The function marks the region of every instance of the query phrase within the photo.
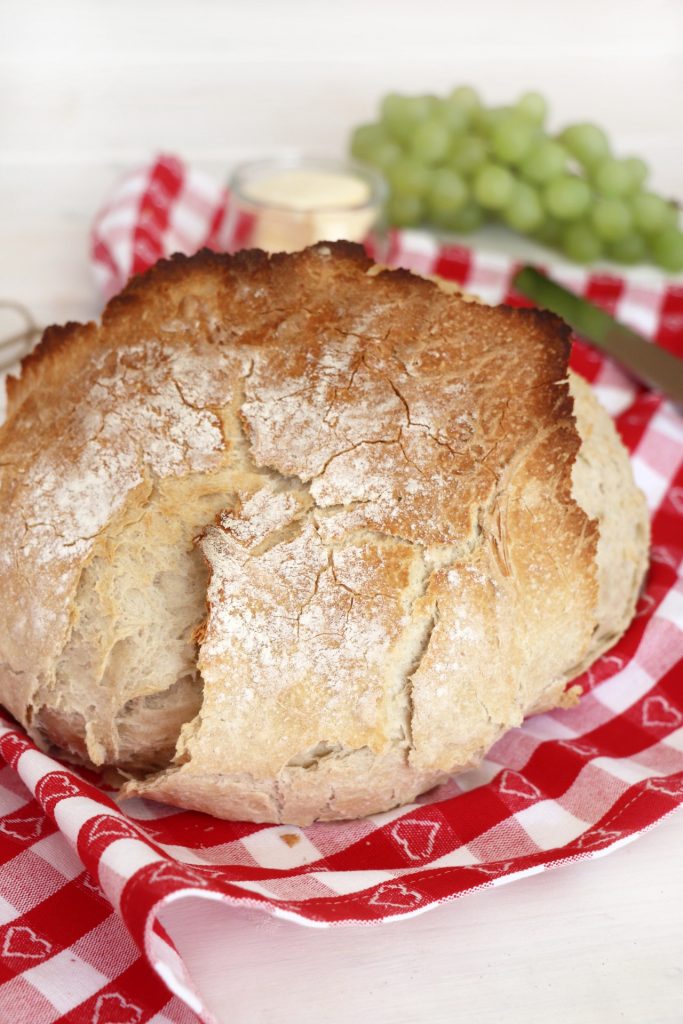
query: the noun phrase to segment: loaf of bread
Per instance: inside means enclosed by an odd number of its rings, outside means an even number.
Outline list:
[[[611,421],[582,381],[567,378],[569,330],[549,313],[481,305],[405,271],[375,268],[360,247],[336,242],[270,258],[260,251],[172,258],[133,280],[94,323],[50,328],[8,389],[9,416],[0,437],[0,699],[43,749],[85,765],[115,767],[127,780],[122,791],[229,818],[295,823],[360,816],[397,806],[477,763],[498,737],[530,714],[577,700],[569,682],[622,634],[631,619],[647,560],[648,524],[645,505]]]

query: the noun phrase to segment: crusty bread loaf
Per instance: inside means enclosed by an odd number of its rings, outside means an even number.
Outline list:
[[[51,328],[9,389],[9,418],[0,435],[0,699],[43,747],[85,764],[115,766],[130,777],[123,791],[235,818],[296,823],[357,816],[399,805],[479,760],[499,735],[531,713],[576,699],[566,684],[626,629],[644,573],[648,538],[646,510],[611,422],[581,381],[567,379],[568,331],[550,314],[474,304],[406,272],[375,269],[359,247],[337,243],[270,258],[260,252],[175,258],[134,279],[95,324]]]

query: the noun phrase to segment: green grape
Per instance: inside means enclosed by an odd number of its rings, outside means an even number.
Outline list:
[[[435,172],[432,181],[431,187],[427,196],[427,206],[430,214],[436,223],[441,224],[464,205],[468,198],[468,192],[466,184],[456,172],[444,168]],[[443,225],[448,227],[448,222]]]
[[[378,142],[370,148],[364,161],[386,173],[393,164],[397,162],[403,155],[403,149],[394,141],[388,138],[383,141]]]
[[[653,237],[650,242],[651,253],[656,263],[667,271],[676,272],[683,270],[683,232],[675,227],[668,227]]]
[[[419,197],[406,195],[391,195],[388,201],[386,210],[388,221],[392,224],[399,227],[412,227],[421,223],[424,216],[423,203]]]
[[[406,99],[408,98],[396,93],[389,93],[382,100],[380,106],[380,111],[381,127],[396,137],[396,128],[400,132],[406,121],[405,114],[407,108]]]
[[[537,184],[544,184],[564,173],[566,169],[567,157],[567,152],[559,143],[547,138],[541,138],[533,144],[520,167],[522,175],[531,182]]]
[[[467,176],[472,175],[486,160],[488,151],[487,144],[480,137],[473,135],[467,135],[461,139],[457,139],[452,147],[448,161],[449,166],[454,170]]]
[[[593,207],[591,214],[591,222],[594,229],[599,238],[608,242],[616,242],[628,235],[633,225],[633,218],[627,205],[619,199],[604,199]]]
[[[639,193],[632,198],[631,203],[634,222],[637,228],[647,235],[654,234],[669,226],[676,226],[676,211],[674,206],[653,193]]]
[[[587,167],[591,167],[599,161],[609,156],[609,144],[606,134],[596,125],[589,123],[572,124],[564,129],[558,139],[580,163]]]
[[[666,210],[665,227],[679,227],[679,218],[680,208],[675,201],[671,200],[666,201]]]
[[[583,223],[577,222],[566,227],[562,236],[562,246],[565,253],[571,260],[580,263],[588,263],[596,261],[602,253],[602,249],[600,241],[590,227]]]
[[[485,217],[484,211],[474,201],[468,201],[461,208],[446,216],[442,217],[441,226],[455,232],[462,234],[468,234],[476,230],[484,223]]]
[[[448,102],[460,108],[464,113],[470,122],[473,116],[482,106],[480,98],[475,89],[469,86],[464,85],[456,88],[448,95]]]
[[[382,126],[378,124],[361,124],[354,129],[351,138],[350,151],[354,158],[363,161],[367,161],[370,153],[378,146],[384,144],[388,138],[386,132]]]
[[[623,160],[623,163],[627,166],[632,179],[633,186],[631,191],[635,191],[643,186],[647,178],[649,172],[649,168],[645,161],[637,157],[630,157]]]
[[[473,124],[478,131],[487,138],[491,137],[496,127],[505,117],[511,113],[512,108],[505,106],[500,107],[480,108],[473,117]]]
[[[623,238],[608,245],[608,254],[611,259],[617,262],[627,264],[632,264],[642,262],[647,259],[647,249],[645,241],[641,235],[632,233]]]
[[[551,215],[561,220],[576,220],[583,216],[590,206],[591,196],[590,189],[586,182],[579,177],[564,175],[550,182],[545,188],[543,195],[544,206]]]
[[[442,160],[448,152],[451,140],[450,134],[446,125],[435,118],[429,118],[416,126],[411,141],[411,149],[416,158],[426,163],[434,164]]]
[[[543,209],[537,194],[534,189],[524,182],[517,182],[514,187],[513,193],[502,213],[503,218],[510,227],[524,234],[528,234],[538,229],[543,220]]]
[[[544,121],[547,114],[547,105],[546,101],[542,95],[535,91],[527,91],[518,100],[515,105],[515,110],[526,118],[540,126]]]
[[[538,133],[538,127],[532,122],[523,116],[514,112],[503,117],[494,125],[491,137],[491,145],[493,153],[497,158],[506,163],[517,164],[521,162],[530,150]]]
[[[468,118],[466,113],[462,107],[448,99],[436,101],[433,116],[439,120],[446,128],[451,136],[460,136],[465,132],[468,126]]]
[[[409,143],[417,126],[431,114],[434,104],[433,98],[428,96],[418,96],[410,97],[392,93],[384,98],[381,105],[381,117],[382,123],[390,135],[400,143]]]
[[[638,157],[613,158],[606,133],[594,123],[570,123],[555,140],[542,131],[549,110],[545,98],[537,91],[524,92],[513,105],[484,107],[478,94],[471,86],[459,86],[446,96],[389,94],[382,99],[379,123],[358,125],[351,135],[350,150],[354,158],[380,169],[390,187],[386,210],[389,223],[405,228],[426,222],[460,234],[475,230],[487,219],[488,211],[513,229],[561,250],[572,260],[587,263],[598,259],[604,251],[611,259],[629,264],[650,258],[671,272],[683,271],[683,232],[678,228],[679,212],[676,204],[643,189],[649,174],[647,163]]]
[[[595,186],[600,193],[610,197],[621,198],[633,192],[636,188],[632,173],[626,161],[609,158],[599,163],[594,169],[593,178]]]
[[[387,170],[386,175],[393,194],[402,197],[423,197],[430,186],[431,176],[429,169],[412,157],[403,157],[398,160]]]
[[[474,177],[474,191],[475,197],[482,207],[493,210],[502,210],[508,203],[512,196],[516,180],[508,169],[492,163],[487,163],[480,168]]]
[[[543,244],[552,248],[556,248],[560,246],[562,235],[564,229],[562,224],[554,218],[545,215],[542,222],[533,234],[533,237]]]

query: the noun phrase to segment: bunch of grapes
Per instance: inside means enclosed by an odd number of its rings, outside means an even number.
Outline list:
[[[486,108],[473,88],[461,86],[444,98],[390,94],[382,100],[380,121],[355,128],[351,141],[352,156],[377,168],[388,182],[387,216],[389,223],[403,228],[428,222],[438,228],[461,233],[472,232],[488,219],[497,218],[513,229],[560,250],[576,262],[592,262],[602,257],[629,264],[650,260],[672,273],[683,269],[683,234],[678,225],[678,206],[646,189],[648,166],[638,157],[613,157],[605,131],[592,123],[571,124],[555,136],[545,129],[547,105],[540,93],[527,92],[512,106]]]

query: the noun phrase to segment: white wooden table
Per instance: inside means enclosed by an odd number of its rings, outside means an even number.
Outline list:
[[[529,87],[540,87],[552,102],[556,121],[594,119],[608,127],[623,153],[640,152],[651,160],[656,188],[683,198],[683,135],[679,128],[683,87],[683,6],[679,0],[574,0],[562,8],[537,0],[524,3],[384,0],[330,5],[299,0],[241,3],[121,0],[0,2],[0,297],[23,300],[41,323],[93,317],[100,307],[87,262],[87,235],[93,212],[120,172],[161,147],[221,175],[240,157],[291,145],[322,154],[340,152],[350,125],[371,116],[378,95],[390,88],[428,92],[471,80],[495,103]],[[600,860],[571,866],[473,895],[405,922],[369,929],[318,930],[205,904],[169,911],[167,923],[218,1020],[236,1024],[370,1020],[375,1024],[472,1022],[523,1024],[680,1024],[683,1020],[683,814],[677,814],[635,843]]]

